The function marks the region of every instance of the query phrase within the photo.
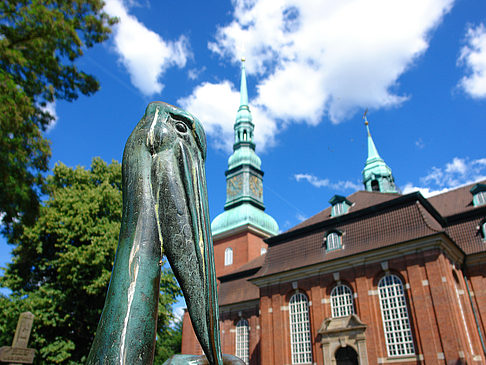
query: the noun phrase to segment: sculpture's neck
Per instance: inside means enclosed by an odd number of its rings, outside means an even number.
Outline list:
[[[159,292],[161,251],[150,188],[150,165],[135,166],[124,160],[124,186],[133,189],[129,195],[124,188],[124,202],[122,224],[117,252],[105,305],[88,360],[88,364],[108,363],[113,364],[148,364],[152,362],[155,345],[155,340]],[[134,175],[141,178],[127,181],[126,177],[133,174],[133,170],[128,173],[127,169],[142,169]]]

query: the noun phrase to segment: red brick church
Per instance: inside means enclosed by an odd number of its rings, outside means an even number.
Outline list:
[[[219,281],[219,303],[222,346],[224,353],[237,355],[248,364],[276,365],[299,364],[486,364],[486,180],[426,199],[418,192],[402,195],[397,191],[391,170],[379,155],[368,130],[368,156],[363,173],[364,190],[346,196],[334,195],[324,210],[289,230],[279,234],[276,221],[264,212],[261,161],[254,151],[252,118],[248,105],[245,70],[242,66],[241,99],[235,125],[235,144],[226,173],[227,185],[227,199],[224,212],[214,219],[212,225],[216,270]],[[188,314],[184,313],[182,353],[201,354]]]

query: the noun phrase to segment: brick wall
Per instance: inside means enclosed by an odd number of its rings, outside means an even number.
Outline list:
[[[214,251],[216,272],[217,276],[225,275],[237,269],[248,262],[260,256],[261,252],[261,248],[266,248],[267,245],[262,238],[248,231],[244,231],[232,236],[219,239],[214,241]],[[224,266],[225,249],[231,247],[233,251],[233,265]]]
[[[459,280],[459,296],[462,307],[462,313],[458,301],[452,272],[457,270],[440,250],[432,250],[387,260],[388,271],[400,277],[405,287],[409,316],[417,358],[399,362],[403,364],[411,363],[442,364],[446,363],[461,364],[480,364],[484,357],[478,358],[482,353],[478,333],[474,329],[474,316],[463,292],[464,283]],[[298,290],[306,294],[310,303],[310,318],[313,359],[317,364],[323,364],[323,358],[318,331],[324,319],[331,316],[330,293],[336,282],[332,272],[290,283],[283,283],[262,288],[260,304],[262,329],[261,330],[261,364],[291,364],[290,334],[288,305],[291,295]],[[365,333],[369,364],[386,363],[388,359],[377,286],[379,281],[385,272],[381,263],[365,264],[338,272],[340,281],[348,285],[356,296],[354,304],[357,316],[368,326]],[[481,304],[484,310],[485,293],[478,289],[478,294],[474,296]],[[477,287],[484,278],[484,276],[474,276],[471,280]]]

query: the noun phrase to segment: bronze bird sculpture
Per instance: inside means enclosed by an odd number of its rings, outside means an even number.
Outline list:
[[[123,190],[123,214],[118,246],[110,283],[102,314],[88,358],[87,364],[152,364],[155,346],[157,312],[162,254],[166,255],[183,292],[194,329],[206,357],[182,357],[168,362],[223,365],[219,332],[217,287],[214,264],[213,247],[209,220],[204,162],[206,155],[206,140],[204,131],[199,121],[187,112],[162,102],[152,102],[148,106],[143,117],[129,137],[124,150],[122,168]],[[225,363],[244,363],[234,357],[225,355]]]

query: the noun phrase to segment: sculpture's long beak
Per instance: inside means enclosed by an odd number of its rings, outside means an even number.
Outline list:
[[[165,171],[169,171],[161,186],[164,191],[159,193],[164,195],[164,199],[170,199],[169,205],[165,200],[165,207],[173,207],[163,211],[156,209],[160,215],[158,219],[162,224],[163,249],[170,262],[184,294],[195,332],[208,359],[211,364],[222,364],[222,359],[219,333],[217,287],[214,265],[213,244],[211,235],[208,208],[205,171],[202,156],[195,156],[194,150],[190,150],[183,142],[177,142],[174,147],[175,151],[168,153],[163,160]],[[156,201],[160,200],[157,195]]]

